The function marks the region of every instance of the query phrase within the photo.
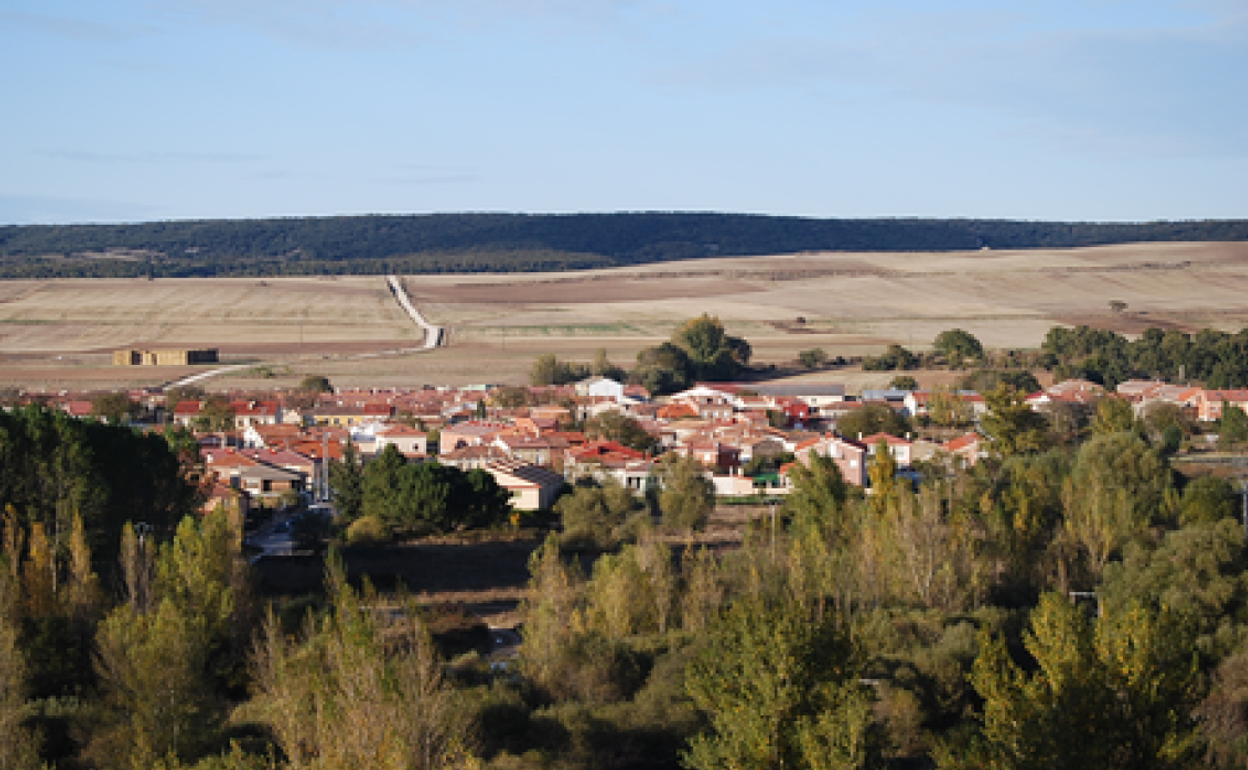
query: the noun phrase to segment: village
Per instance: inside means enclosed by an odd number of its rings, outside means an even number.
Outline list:
[[[811,453],[832,459],[848,485],[867,488],[870,456],[886,446],[901,474],[919,480],[918,466],[938,460],[972,467],[987,451],[988,437],[976,426],[988,407],[982,394],[971,391],[885,389],[851,394],[838,382],[768,383],[708,382],[656,399],[644,389],[600,376],[563,386],[329,390],[315,395],[284,393],[231,393],[172,403],[157,390],[138,390],[125,394],[151,427],[173,425],[193,431],[201,447],[206,494],[203,509],[250,510],[333,505],[326,461],[341,461],[348,443],[365,463],[392,445],[409,463],[436,462],[463,470],[483,469],[508,493],[515,511],[548,511],[567,486],[583,479],[612,480],[640,495],[658,483],[654,466],[666,455],[697,458],[720,500],[779,497],[793,489],[788,475],[793,463],[809,464]],[[1156,381],[1128,380],[1111,392],[1088,380],[1066,380],[1026,396],[1026,404],[1039,413],[1065,408],[1092,410],[1101,398],[1120,399],[1130,404],[1140,419],[1157,404],[1175,405],[1192,424],[1219,421],[1225,404],[1248,409],[1248,390],[1215,390]],[[899,417],[909,430],[866,434],[844,430],[862,412],[884,409]],[[40,399],[76,418],[98,416],[98,403],[85,394],[60,393]],[[644,448],[584,426],[601,424],[604,414],[647,435]],[[214,420],[207,415],[214,408],[222,413]]]

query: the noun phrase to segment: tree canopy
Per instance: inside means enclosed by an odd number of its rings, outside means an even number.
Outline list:
[[[907,418],[885,404],[869,403],[837,419],[837,431],[846,437],[853,438],[883,433],[898,436],[903,436],[912,429]]]
[[[934,351],[943,356],[951,362],[960,364],[963,360],[983,358],[984,352],[983,346],[975,336],[964,330],[955,328],[942,332],[935,338],[933,345]]]
[[[59,543],[68,537],[70,516],[76,512],[83,517],[89,542],[106,553],[114,553],[124,521],[142,520],[159,529],[168,529],[198,504],[199,491],[188,475],[198,460],[198,444],[186,440],[183,431],[171,430],[165,435],[90,421],[76,420],[60,410],[30,406],[0,413],[0,509],[12,508],[23,526],[39,523]]]
[[[409,463],[392,443],[364,467],[360,484],[360,515],[378,518],[393,530],[430,533],[487,527],[505,522],[510,514],[509,493],[502,489],[488,472],[477,468],[467,472],[433,461]]]

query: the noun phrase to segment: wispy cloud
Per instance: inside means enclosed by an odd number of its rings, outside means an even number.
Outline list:
[[[99,66],[121,71],[126,73],[143,74],[164,73],[170,71],[170,66],[166,63],[157,64],[115,59],[98,60]]]
[[[205,24],[247,28],[274,39],[297,45],[321,49],[363,50],[409,46],[423,42],[425,37],[421,31],[412,28],[406,19],[396,19],[389,9],[389,0],[255,0],[153,0],[149,7],[164,23],[201,25]]]
[[[10,25],[45,34],[73,39],[85,42],[103,42],[108,43],[127,42],[135,38],[152,32],[152,28],[142,25],[119,25],[78,18],[70,18],[45,14],[0,10],[0,26]]]
[[[654,0],[153,0],[152,7],[164,19],[249,27],[265,35],[291,43],[319,48],[360,49],[404,47],[446,41],[445,36],[469,30],[502,28],[513,29],[517,23],[549,28],[598,29],[609,27],[635,8],[651,6]]]
[[[136,164],[190,163],[213,164],[222,163],[235,164],[252,163],[263,160],[262,156],[238,153],[168,151],[120,152],[100,152],[89,150],[67,149],[44,149],[35,151],[37,155],[50,159],[102,164]]]
[[[1221,14],[1203,24],[1170,29],[1066,31],[1034,30],[1021,17],[976,15],[909,18],[863,30],[856,37],[807,35],[745,41],[711,60],[663,73],[661,82],[718,89],[777,88],[813,84],[884,91],[901,100],[952,104],[1001,114],[1014,122],[1017,132],[1038,135],[1071,149],[1108,154],[1212,155],[1241,154],[1248,151],[1248,104],[1242,98],[1242,73],[1248,72],[1248,21],[1238,15]]]

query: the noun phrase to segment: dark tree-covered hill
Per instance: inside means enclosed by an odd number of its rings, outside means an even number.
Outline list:
[[[993,248],[1056,248],[1152,241],[1248,241],[1248,221],[1234,220],[1103,224],[959,219],[822,219],[715,213],[628,213],[545,215],[464,213],[243,220],[175,221],[118,225],[0,226],[0,278],[46,277],[358,274],[582,269],[713,256],[741,256],[810,251],[942,251]]]

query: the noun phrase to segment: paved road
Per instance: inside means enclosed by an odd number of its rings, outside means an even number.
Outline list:
[[[444,331],[441,327],[430,324],[412,304],[398,277],[394,275],[387,275],[387,282],[393,294],[400,305],[404,309],[417,325],[425,331],[425,342],[423,348],[427,350],[435,348],[443,344]]]
[[[514,666],[521,647],[522,637],[515,629],[503,627],[491,627],[490,632],[492,643],[492,647],[490,655],[491,665],[491,670],[499,674],[510,672],[515,673]]]
[[[293,551],[295,543],[291,537],[289,529],[291,523],[289,518],[282,520],[269,522],[256,532],[246,537],[246,543],[251,546],[261,548],[263,552],[251,558],[252,563],[264,556],[283,556],[290,555]]]
[[[522,642],[521,635],[513,629],[502,627],[491,627],[490,631],[493,643],[492,655],[500,657],[514,657],[517,653]]]
[[[191,376],[167,383],[162,386],[162,391],[177,387],[182,387],[212,377],[232,371],[252,367],[256,364],[236,364],[204,371]]]

